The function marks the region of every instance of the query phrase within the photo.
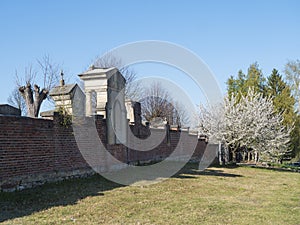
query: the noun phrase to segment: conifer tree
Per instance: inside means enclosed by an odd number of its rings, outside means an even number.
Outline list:
[[[244,91],[246,95],[249,90],[250,89],[254,90],[254,92],[265,94],[265,79],[261,70],[257,62],[254,63],[249,66],[248,71],[244,87],[247,90],[241,90]]]
[[[273,102],[275,109],[277,113],[282,113],[284,119],[283,123],[286,125],[292,126],[295,120],[296,115],[294,111],[294,107],[295,101],[294,97],[291,94],[291,90],[289,86],[283,79],[276,69],[273,69],[272,73],[271,74],[267,79],[267,84],[266,89],[267,95],[273,98]]]
[[[248,92],[251,88],[254,92],[261,93],[265,95],[265,79],[261,70],[257,62],[256,62],[252,64],[251,64],[248,69],[247,74],[244,74],[242,70],[238,71],[237,79],[232,76],[227,80],[227,90],[228,96],[235,96],[239,102],[242,96],[246,96]]]

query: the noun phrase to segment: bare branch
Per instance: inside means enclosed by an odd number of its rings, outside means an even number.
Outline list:
[[[119,69],[120,72],[124,77],[126,81],[125,92],[125,97],[129,99],[137,101],[140,97],[141,86],[139,82],[136,82],[137,76],[136,72],[128,66],[124,66],[124,65],[121,58],[119,58],[116,56],[108,53],[101,57],[97,57],[97,58],[94,63],[95,66],[105,68],[115,67]]]
[[[165,118],[169,124],[174,125],[182,126],[183,124],[187,124],[188,120],[188,117],[183,109],[178,102],[174,101],[169,93],[162,87],[160,83],[155,82],[150,85],[150,87],[143,91],[142,96],[143,96],[141,101],[142,115],[146,121],[151,121],[158,117],[164,120]]]
[[[60,76],[59,69],[60,66],[51,61],[49,55],[46,55],[41,58],[43,59],[37,59],[37,62],[40,68],[42,77],[43,79],[43,88],[50,90],[59,83]]]
[[[21,115],[25,116],[27,112],[26,109],[26,105],[23,97],[22,96],[22,95],[18,88],[15,88],[9,96],[7,100],[10,105],[11,103],[11,105],[16,107],[16,108],[20,109],[21,113]]]
[[[29,117],[38,117],[39,112],[42,102],[46,99],[51,88],[58,84],[60,77],[59,70],[59,66],[51,61],[49,56],[45,55],[42,59],[38,60],[37,61],[40,73],[38,74],[40,75],[39,79],[43,86],[42,90],[36,83],[37,73],[34,71],[32,66],[27,67],[24,74],[23,79],[19,76],[16,71],[16,82],[19,88],[18,89],[21,95],[24,99],[25,103],[27,107],[27,113]],[[23,83],[27,84],[24,86],[22,86]]]

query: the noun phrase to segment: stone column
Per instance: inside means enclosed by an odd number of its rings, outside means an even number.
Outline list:
[[[90,91],[86,91],[85,93],[86,97],[86,116],[91,116],[93,115],[92,108],[92,96]]]
[[[105,119],[107,117],[105,107],[106,107],[107,97],[107,91],[106,93],[107,89],[106,88],[102,88],[98,90],[97,91],[97,100],[96,111],[98,115],[103,115]]]
[[[122,110],[122,115],[121,119],[122,117],[121,126],[121,130],[122,136],[121,134],[120,140],[122,144],[126,144],[127,140],[127,127],[128,127],[127,112],[125,106]]]
[[[115,114],[115,112],[112,112],[112,107],[109,101],[107,104],[106,102],[106,116],[107,134],[107,143],[113,145],[111,144],[116,144],[116,137],[114,127],[114,123],[113,119]]]

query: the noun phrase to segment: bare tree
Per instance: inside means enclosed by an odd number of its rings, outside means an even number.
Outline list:
[[[191,122],[190,116],[188,115],[186,110],[183,105],[178,102],[174,102],[174,112],[173,123],[179,126],[179,127],[188,126]]]
[[[141,101],[142,113],[143,117],[148,121],[150,121],[155,118],[159,117],[163,119],[167,119],[169,121],[173,121],[172,117],[173,112],[171,103],[172,99],[167,91],[163,89],[159,83],[152,83],[152,84],[149,88],[144,91],[143,95],[144,95]]]
[[[19,91],[22,97],[24,98],[27,109],[27,116],[32,117],[38,117],[41,105],[44,100],[47,99],[50,89],[54,87],[58,83],[59,79],[59,65],[55,64],[50,60],[49,56],[44,56],[43,58],[37,61],[38,67],[38,71],[35,71],[32,66],[25,68],[25,72],[23,78],[16,73],[16,82],[19,88]],[[39,78],[39,79],[43,85],[42,89],[36,84],[38,80],[36,79]],[[26,86],[22,86],[25,82]]]
[[[141,90],[141,86],[139,82],[136,82],[137,75],[135,71],[129,67],[124,65],[121,59],[111,54],[105,54],[104,56],[100,57],[97,58],[94,63],[95,66],[105,68],[114,67],[118,68],[121,73],[124,77],[126,81],[125,92],[125,97],[132,100],[136,101],[139,99]]]
[[[143,91],[143,96],[141,100],[142,115],[146,121],[150,121],[155,118],[159,118],[167,120],[170,125],[176,125],[181,126],[188,122],[188,117],[183,108],[179,103],[174,101],[168,91],[163,88],[159,82],[153,82],[150,87]]]
[[[15,88],[11,93],[8,98],[8,100],[7,98],[8,103],[17,108],[21,111],[21,115],[24,116],[27,114],[26,106],[25,101],[20,92],[18,89],[19,88]]]

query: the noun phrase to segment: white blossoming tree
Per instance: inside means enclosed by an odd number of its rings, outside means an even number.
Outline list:
[[[250,89],[246,96],[242,96],[239,102],[234,96],[225,98],[223,103],[218,106],[200,107],[200,122],[199,131],[209,137],[212,142],[218,142],[223,144],[232,153],[233,161],[235,161],[236,153],[242,148],[251,150],[256,155],[255,160],[258,161],[258,155],[263,160],[281,161],[283,157],[289,149],[290,135],[292,128],[285,127],[282,122],[283,118],[281,113],[276,113],[273,105],[272,98],[266,98]]]

